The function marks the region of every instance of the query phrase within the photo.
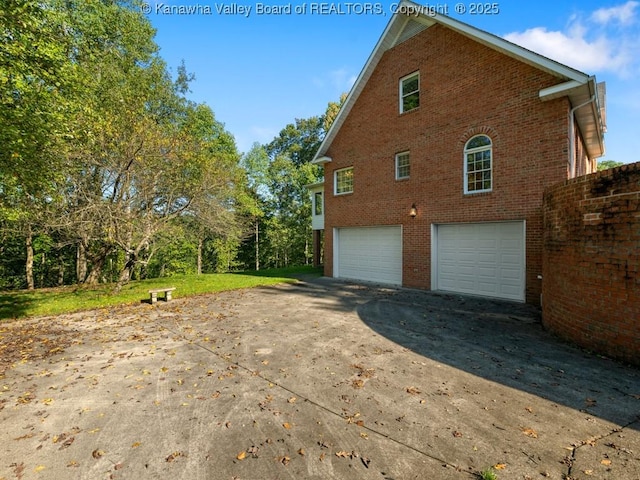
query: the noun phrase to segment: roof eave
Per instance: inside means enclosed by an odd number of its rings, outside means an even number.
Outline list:
[[[547,101],[563,97],[567,97],[572,108],[575,108],[574,117],[585,143],[585,147],[590,158],[597,158],[603,156],[605,151],[604,138],[605,128],[601,119],[599,100],[595,77],[588,77],[587,81],[583,82],[578,82],[573,80],[540,90],[539,97],[542,101]]]
[[[338,132],[346,119],[359,95],[369,79],[383,54],[395,45],[403,28],[411,18],[428,26],[439,23],[453,30],[504,54],[540,69],[568,82],[575,82],[575,86],[588,83],[591,77],[579,71],[531,51],[502,38],[481,30],[477,28],[441,14],[432,12],[428,14],[422,13],[409,15],[399,12],[403,11],[424,12],[422,6],[408,0],[402,0],[386,27],[349,93],[343,105],[313,159],[313,163],[324,163],[319,161],[321,157],[325,156]],[[604,152],[604,145],[600,138],[601,148],[595,149],[594,154],[599,151]]]

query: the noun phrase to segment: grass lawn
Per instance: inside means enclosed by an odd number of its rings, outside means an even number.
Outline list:
[[[57,288],[0,292],[0,319],[53,315],[118,305],[138,303],[149,298],[148,289],[167,287],[176,287],[172,298],[188,297],[186,296],[289,282],[296,282],[295,278],[302,274],[312,274],[321,275],[321,270],[310,267],[292,267],[280,269],[271,269],[257,272],[251,271],[236,273],[192,275],[182,275],[131,282],[123,287],[120,292],[114,293],[114,284],[103,284],[95,286],[69,286]]]

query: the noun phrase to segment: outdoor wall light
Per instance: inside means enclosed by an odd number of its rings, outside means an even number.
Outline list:
[[[415,218],[417,215],[417,209],[415,203],[413,203],[410,210],[409,215],[411,218]]]

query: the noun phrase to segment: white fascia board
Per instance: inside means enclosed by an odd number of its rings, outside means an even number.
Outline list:
[[[312,161],[311,163],[316,164],[324,164],[329,163],[333,160],[330,157],[326,156],[317,157],[317,154]]]
[[[546,101],[551,100],[569,95],[572,91],[581,87],[585,87],[586,82],[579,82],[575,80],[570,80],[570,81],[555,85],[551,87],[545,88],[539,91],[539,97],[542,101]]]
[[[309,190],[314,190],[318,189],[318,190],[324,187],[324,179],[323,181],[305,185],[303,187]]]

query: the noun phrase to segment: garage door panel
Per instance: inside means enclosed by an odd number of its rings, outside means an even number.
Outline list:
[[[452,224],[436,226],[437,243],[436,248],[436,289],[524,301],[524,222],[507,222],[502,223]]]
[[[402,281],[402,231],[400,226],[387,226],[383,227],[365,227],[341,228],[336,230],[336,241],[337,253],[335,261],[337,277],[342,278],[392,284],[400,285]]]

